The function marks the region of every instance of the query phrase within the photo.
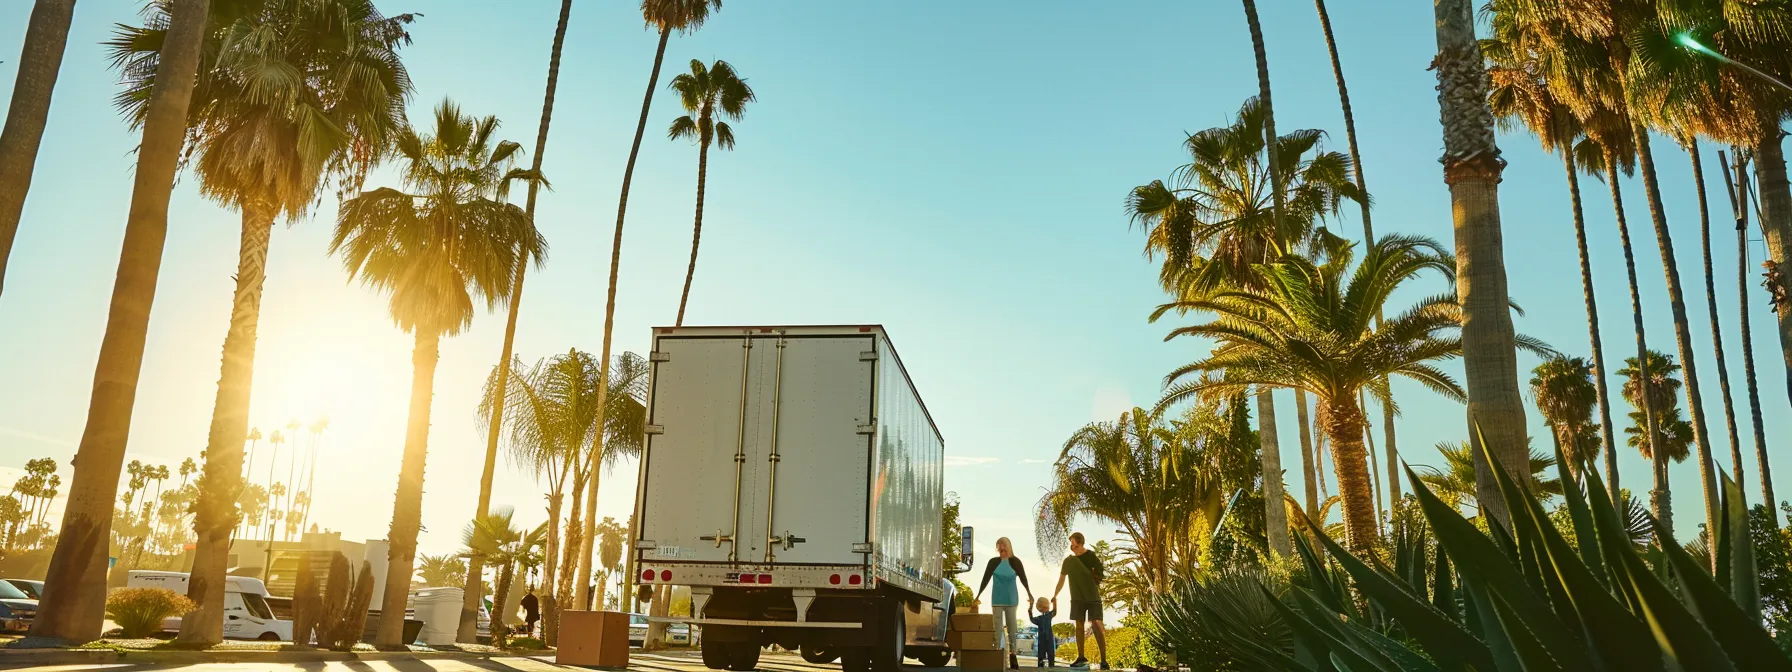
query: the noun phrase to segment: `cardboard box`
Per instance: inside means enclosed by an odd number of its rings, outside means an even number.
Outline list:
[[[996,629],[993,614],[969,613],[967,614],[953,614],[950,618],[950,630],[965,632],[992,632]]]
[[[949,648],[959,651],[972,651],[999,650],[1003,648],[1002,643],[998,639],[996,633],[992,632],[968,631],[963,632],[950,631],[947,639]]]
[[[1007,658],[1006,654],[999,650],[962,651],[957,654],[960,670],[967,672],[1000,672],[1006,668]]]
[[[565,610],[561,616],[556,663],[562,665],[588,666],[604,668],[623,669],[629,667],[629,615],[621,612]]]

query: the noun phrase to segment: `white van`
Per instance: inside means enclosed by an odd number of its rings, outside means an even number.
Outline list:
[[[227,576],[224,600],[224,615],[223,636],[227,639],[242,639],[272,641],[291,641],[293,634],[293,622],[275,618],[265,599],[269,594],[263,582],[256,578]],[[149,570],[133,570],[128,573],[127,587],[142,588],[165,588],[183,595],[187,594],[189,577],[187,573]],[[163,631],[178,632],[181,620],[178,616],[164,620]]]

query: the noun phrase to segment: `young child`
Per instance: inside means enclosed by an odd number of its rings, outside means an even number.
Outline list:
[[[1055,602],[1044,597],[1038,597],[1036,603],[1037,615],[1030,615],[1030,621],[1037,629],[1036,641],[1037,647],[1037,666],[1044,668],[1055,667],[1055,652],[1057,645],[1052,628],[1052,623],[1056,614]]]

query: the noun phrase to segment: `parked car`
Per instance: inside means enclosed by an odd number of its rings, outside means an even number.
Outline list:
[[[0,581],[0,630],[11,632],[23,632],[28,630],[37,612],[38,602],[8,581]]]
[[[18,579],[4,579],[3,581],[10,584],[17,589],[27,595],[28,598],[35,600],[41,599],[44,583],[41,581]]]
[[[1017,630],[1016,647],[1016,653],[1023,655],[1031,655],[1035,653],[1037,648],[1037,642],[1038,630],[1037,626],[1025,626]]]
[[[629,632],[629,638],[631,646],[639,647],[644,645],[648,628],[648,621],[646,615],[630,613],[629,617],[630,619]]]

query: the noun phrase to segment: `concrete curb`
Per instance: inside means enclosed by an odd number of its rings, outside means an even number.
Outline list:
[[[506,652],[478,653],[458,651],[386,651],[344,652],[323,650],[311,651],[248,651],[214,650],[191,651],[169,650],[122,651],[106,649],[15,649],[0,651],[0,668],[30,667],[34,666],[127,663],[190,665],[213,663],[256,663],[279,664],[364,661],[394,661],[452,659],[479,659],[525,655]]]

